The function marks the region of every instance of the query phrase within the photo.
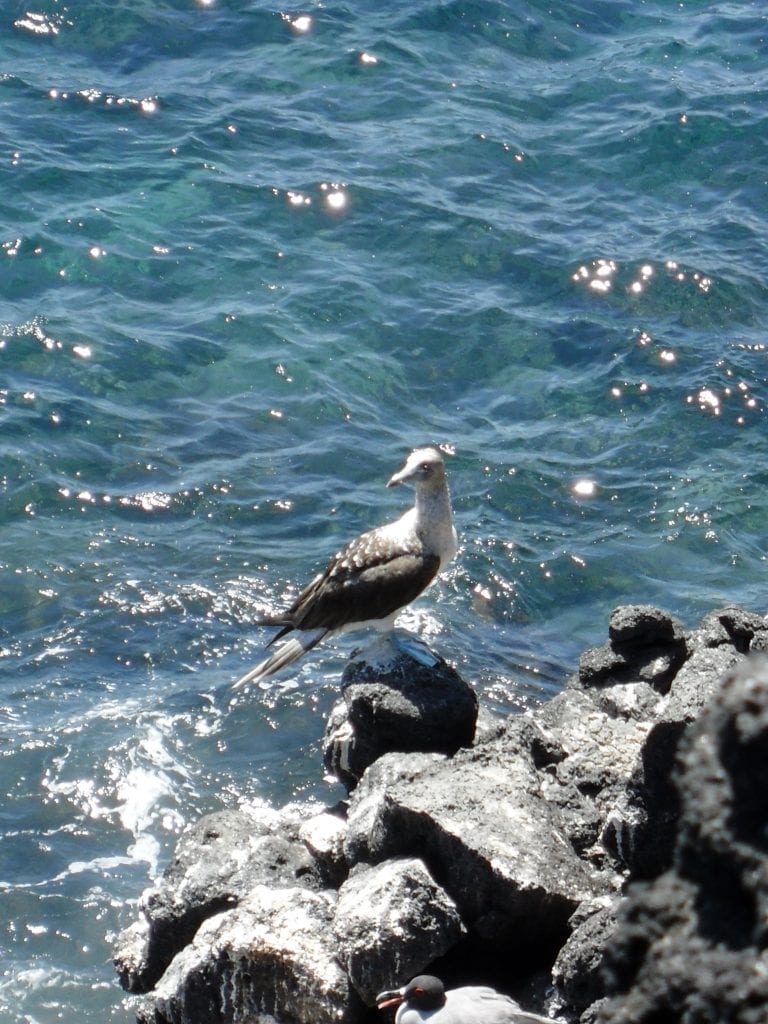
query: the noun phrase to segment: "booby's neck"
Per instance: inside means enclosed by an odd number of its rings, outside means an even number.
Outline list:
[[[441,481],[430,481],[430,485],[416,488],[414,512],[415,512],[415,530],[425,547],[440,558],[441,569],[455,556],[457,549],[457,537],[454,525],[449,491],[444,476]]]

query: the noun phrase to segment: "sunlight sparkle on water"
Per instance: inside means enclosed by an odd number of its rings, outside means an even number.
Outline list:
[[[589,265],[582,265],[572,276],[572,280],[576,283],[585,283],[590,289],[599,293],[607,293],[611,289],[613,282],[613,276],[617,270],[617,265],[615,261],[603,258],[598,258]]]
[[[594,498],[597,492],[597,485],[595,481],[587,478],[583,478],[573,483],[571,489],[572,494],[578,498]]]
[[[311,198],[302,193],[289,190],[286,194],[286,198],[289,204],[294,207],[311,206]]]
[[[629,287],[630,292],[634,294],[641,294],[645,288],[647,283],[654,273],[654,267],[650,264],[645,264],[639,268],[639,278],[631,283]]]
[[[321,182],[319,188],[322,195],[325,208],[332,213],[340,213],[346,208],[348,201],[348,197],[343,184],[336,182]]]
[[[578,267],[571,275],[572,281],[578,285],[582,285],[599,294],[607,294],[614,286],[622,285],[627,294],[639,297],[649,289],[654,279],[659,277],[659,270],[663,269],[672,280],[687,287],[692,284],[700,291],[706,294],[712,289],[713,280],[699,271],[690,271],[682,269],[677,261],[670,259],[658,268],[648,262],[635,267],[620,267],[616,261],[605,257],[600,257]]]
[[[326,201],[328,206],[334,209],[342,209],[346,202],[346,198],[343,193],[336,192],[329,195]]]
[[[68,21],[61,15],[57,16],[29,11],[22,17],[13,22],[13,28],[25,30],[37,35],[58,35],[61,25],[71,25],[72,21]]]
[[[292,31],[298,34],[305,34],[310,31],[313,25],[313,20],[311,16],[307,15],[301,15],[294,17],[288,14],[283,14],[282,17],[284,21],[288,23]]]
[[[720,404],[720,399],[716,393],[710,389],[702,389],[698,394],[697,398],[699,405],[703,408],[708,408],[712,410],[717,414],[719,412]]]
[[[742,426],[764,412],[764,407],[761,401],[751,393],[749,384],[745,381],[733,382],[733,369],[725,368],[725,376],[730,380],[718,389],[713,386],[703,387],[686,397],[686,403],[707,414],[717,417],[729,413],[733,414],[733,420],[738,426]],[[722,366],[717,367],[722,370]]]

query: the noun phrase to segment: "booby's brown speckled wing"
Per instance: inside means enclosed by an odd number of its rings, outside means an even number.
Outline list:
[[[273,643],[293,630],[326,629],[330,631],[340,629],[350,623],[386,618],[415,599],[435,579],[441,561],[437,555],[424,553],[418,544],[393,540],[386,529],[376,529],[361,535],[333,557],[323,573],[313,580],[286,611],[261,622],[265,625],[282,626],[281,631],[269,642]]]

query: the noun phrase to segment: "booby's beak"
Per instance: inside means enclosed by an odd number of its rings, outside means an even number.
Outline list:
[[[391,487],[411,481],[414,477],[419,467],[418,462],[414,460],[414,454],[411,453],[399,471],[394,474],[387,483],[387,487]]]
[[[376,996],[377,1009],[381,1009],[402,1003],[404,999],[404,989],[402,988],[397,990],[385,991]]]
[[[392,476],[386,485],[390,487],[409,482],[427,482],[431,480],[440,481],[444,480],[444,472],[437,472],[443,469],[443,460],[438,450],[432,446],[427,448],[415,449],[410,453],[401,469]]]

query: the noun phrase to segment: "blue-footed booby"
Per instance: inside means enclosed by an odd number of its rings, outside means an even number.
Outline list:
[[[354,629],[371,626],[380,631],[391,631],[399,611],[420,595],[455,555],[458,545],[442,453],[437,447],[427,446],[412,451],[402,468],[389,479],[388,487],[410,482],[415,487],[415,505],[397,520],[361,534],[333,557],[325,568],[285,611],[258,621],[258,625],[281,627],[268,646],[291,634],[276,650],[234,684],[235,688],[265,679],[298,659],[324,639]]]
[[[489,987],[479,986],[470,986],[446,991],[441,980],[431,975],[422,975],[415,978],[401,989],[380,993],[376,998],[378,1008],[398,1006],[394,1024],[491,1024],[553,1024],[552,1019],[522,1010],[515,1001]]]

